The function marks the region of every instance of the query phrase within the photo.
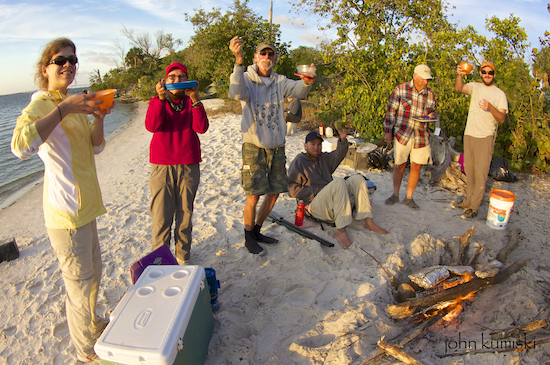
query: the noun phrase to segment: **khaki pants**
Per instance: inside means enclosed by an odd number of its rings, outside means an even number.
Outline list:
[[[484,194],[486,182],[488,175],[492,158],[494,146],[494,137],[490,136],[485,138],[476,138],[466,135],[464,137],[464,168],[467,179],[466,196],[466,201],[462,204],[465,208],[469,208],[475,211],[478,209]]]
[[[151,195],[151,201],[150,210],[152,218],[152,245],[153,251],[164,244],[170,247],[172,223],[175,221],[174,233],[176,258],[180,264],[190,259],[190,253],[192,238],[192,217],[194,201],[200,180],[200,172],[199,163],[186,165],[152,165],[149,184]]]
[[[354,175],[345,180],[343,179],[335,179],[325,186],[315,197],[309,205],[309,211],[312,216],[319,219],[324,220],[334,221],[337,229],[341,229],[351,224],[353,220],[361,220],[372,217],[370,200],[369,200],[367,183],[362,175]],[[355,214],[353,217],[352,208],[355,207]]]
[[[95,220],[90,223],[77,229],[53,229],[47,228],[52,247],[57,255],[66,288],[66,314],[71,338],[78,354],[85,356],[94,354],[93,348],[96,336],[103,324],[101,320],[95,313],[95,309],[101,277],[102,265],[101,254]]]

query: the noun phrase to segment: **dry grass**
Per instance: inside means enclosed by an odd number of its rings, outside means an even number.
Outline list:
[[[208,112],[208,116],[214,116],[227,113],[231,113],[235,114],[240,115],[242,114],[242,110],[240,101],[236,101],[232,99],[224,99],[224,105],[214,110],[209,110]]]

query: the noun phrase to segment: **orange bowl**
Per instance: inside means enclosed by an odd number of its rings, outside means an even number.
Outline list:
[[[467,74],[470,74],[474,67],[470,64],[466,62],[463,62],[459,64],[459,65],[463,71]]]
[[[96,96],[89,100],[98,101],[100,100],[104,102],[103,103],[99,105],[98,105],[94,107],[99,107],[102,111],[106,111],[107,107],[111,107],[114,103],[114,94],[116,93],[117,89],[106,89],[108,90],[104,90],[98,91],[96,92]]]

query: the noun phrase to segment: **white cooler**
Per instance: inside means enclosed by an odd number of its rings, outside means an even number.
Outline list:
[[[129,288],[111,315],[110,322],[95,345],[95,351],[104,364],[133,364],[137,365],[154,364],[203,364],[207,353],[214,322],[211,308],[209,287],[206,280],[204,267],[196,266],[151,265],[146,268],[136,283]]]

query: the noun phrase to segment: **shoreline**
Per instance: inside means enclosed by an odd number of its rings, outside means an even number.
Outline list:
[[[392,172],[379,170],[357,171],[342,164],[333,175],[338,179],[361,171],[377,186],[372,201],[373,220],[391,233],[383,236],[365,230],[361,221],[352,222],[348,230],[352,245],[349,250],[342,249],[334,238],[335,228],[318,226],[310,221],[303,225],[314,234],[335,243],[335,247],[328,248],[266,220],[261,230],[266,234],[279,239],[278,245],[264,246],[268,255],[261,257],[250,254],[244,246],[243,211],[246,199],[240,184],[242,136],[239,115],[225,114],[210,118],[210,129],[200,137],[202,153],[201,180],[194,207],[191,264],[214,268],[221,285],[219,292],[220,311],[216,311],[214,328],[205,365],[238,364],[340,365],[352,363],[373,350],[380,337],[393,338],[407,330],[409,324],[388,318],[384,308],[395,300],[388,279],[377,264],[360,249],[374,256],[391,275],[403,279],[416,268],[434,264],[442,258],[440,247],[475,226],[475,233],[471,239],[469,255],[481,244],[485,246],[477,261],[485,265],[507,242],[507,234],[515,228],[523,231],[518,248],[510,254],[507,265],[521,258],[534,259],[505,283],[479,291],[461,315],[461,322],[443,326],[429,336],[430,342],[416,357],[420,362],[452,365],[457,359],[436,357],[444,351],[445,339],[456,339],[456,331],[472,338],[487,328],[502,329],[510,326],[511,317],[516,324],[527,323],[546,310],[548,299],[542,283],[550,281],[550,272],[539,268],[550,268],[550,230],[547,212],[550,205],[550,181],[530,175],[515,183],[490,181],[491,188],[510,190],[516,194],[515,210],[505,231],[497,231],[485,225],[488,203],[484,199],[477,219],[465,222],[449,204],[454,195],[428,184],[428,172],[423,170],[413,197],[421,209],[414,212],[402,204],[387,206],[383,202],[393,191]],[[20,250],[19,259],[0,263],[0,331],[0,363],[64,364],[76,361],[68,330],[64,307],[65,291],[57,260],[47,238],[42,209],[42,189],[34,189],[0,213],[3,238],[14,237]],[[151,251],[151,231],[148,152],[151,135],[143,126],[147,104],[141,103],[137,114],[96,159],[99,181],[107,213],[97,219],[102,254],[103,270],[97,306],[97,315],[109,316],[131,284],[130,265]],[[519,358],[527,363],[550,361],[542,345],[521,354],[492,353],[469,356],[466,361],[473,365],[500,365]],[[275,213],[288,220],[293,220],[297,201],[282,193],[274,206]],[[306,130],[288,137],[286,145],[287,165],[302,151]],[[405,175],[400,197],[407,188]],[[404,347],[404,351],[412,354],[412,347]]]
[[[16,202],[35,187],[38,185],[42,185],[44,176],[44,168],[31,174],[5,185],[16,185],[9,190],[14,190],[16,191],[0,194],[0,211],[8,207]],[[127,122],[109,133],[105,138],[106,142],[108,143],[119,134],[123,132],[127,128],[129,123],[139,114],[139,105],[140,101],[137,101],[138,105],[131,115],[128,119]],[[20,184],[19,184],[20,181],[26,181]]]

